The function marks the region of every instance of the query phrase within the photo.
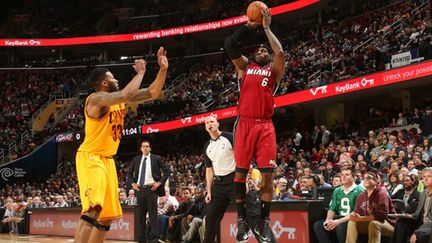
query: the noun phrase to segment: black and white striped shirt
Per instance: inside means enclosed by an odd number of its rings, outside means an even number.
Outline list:
[[[206,167],[213,167],[214,172],[215,176],[224,176],[229,174],[235,171],[235,165],[233,145],[233,133],[223,132],[215,140],[211,139],[206,143],[204,148],[205,152],[205,159],[206,157],[205,163]]]

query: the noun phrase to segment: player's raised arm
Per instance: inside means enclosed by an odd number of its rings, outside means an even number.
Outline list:
[[[239,43],[246,36],[250,29],[254,28],[262,23],[254,22],[248,22],[247,24],[243,25],[239,28],[230,36],[225,40],[224,47],[228,54],[228,55],[235,66],[237,71],[237,77],[239,80],[242,76],[248,64],[248,58],[242,55],[241,54],[240,50]]]
[[[168,60],[165,53],[167,53],[163,47],[160,47],[157,53],[157,57],[160,68],[158,73],[155,79],[148,88],[140,89],[129,101],[129,103],[142,103],[147,101],[154,100],[160,98],[163,94],[162,89],[165,83],[167,73],[168,65],[169,67]]]
[[[137,93],[143,79],[144,75],[146,71],[146,60],[140,59],[135,61],[135,65],[132,65],[136,72],[136,75],[132,79],[126,86],[124,89],[120,90],[119,91],[118,82],[114,77],[112,73],[107,70],[103,73],[98,73],[97,71],[105,69],[98,69],[94,70],[90,76],[90,79],[97,91],[94,95],[90,96],[88,103],[90,109],[94,108],[108,107],[112,105],[121,103],[126,102],[132,99]]]
[[[272,67],[273,72],[275,72],[276,76],[276,82],[279,82],[282,78],[285,71],[285,61],[283,48],[281,44],[277,38],[272,32],[270,28],[271,18],[271,14],[268,9],[265,9],[261,12],[263,16],[263,23],[262,21],[264,31],[268,39],[274,55]]]

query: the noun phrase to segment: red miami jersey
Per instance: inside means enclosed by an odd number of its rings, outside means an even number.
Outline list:
[[[275,81],[275,76],[270,67],[261,68],[258,64],[252,63],[247,66],[241,80],[239,101],[237,109],[238,114],[240,117],[261,118],[271,118],[274,112],[274,105],[273,92]]]

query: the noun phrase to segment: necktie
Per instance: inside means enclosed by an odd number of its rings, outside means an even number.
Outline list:
[[[144,186],[145,178],[146,162],[147,157],[144,157],[144,159],[142,165],[141,172],[141,176],[139,180],[139,184],[140,186]]]

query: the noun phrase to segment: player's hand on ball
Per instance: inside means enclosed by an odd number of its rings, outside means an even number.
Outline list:
[[[135,69],[136,73],[145,73],[146,69],[146,64],[147,64],[145,60],[141,59],[137,59],[136,61],[135,59],[135,64],[133,65],[134,71]]]
[[[160,47],[157,53],[158,65],[159,63],[160,69],[165,70],[169,69],[168,68],[168,60],[166,56],[166,52],[167,53],[163,47]]]
[[[262,22],[263,28],[268,28],[270,27],[271,19],[271,14],[269,10],[270,9],[265,9],[261,11],[263,18]]]

